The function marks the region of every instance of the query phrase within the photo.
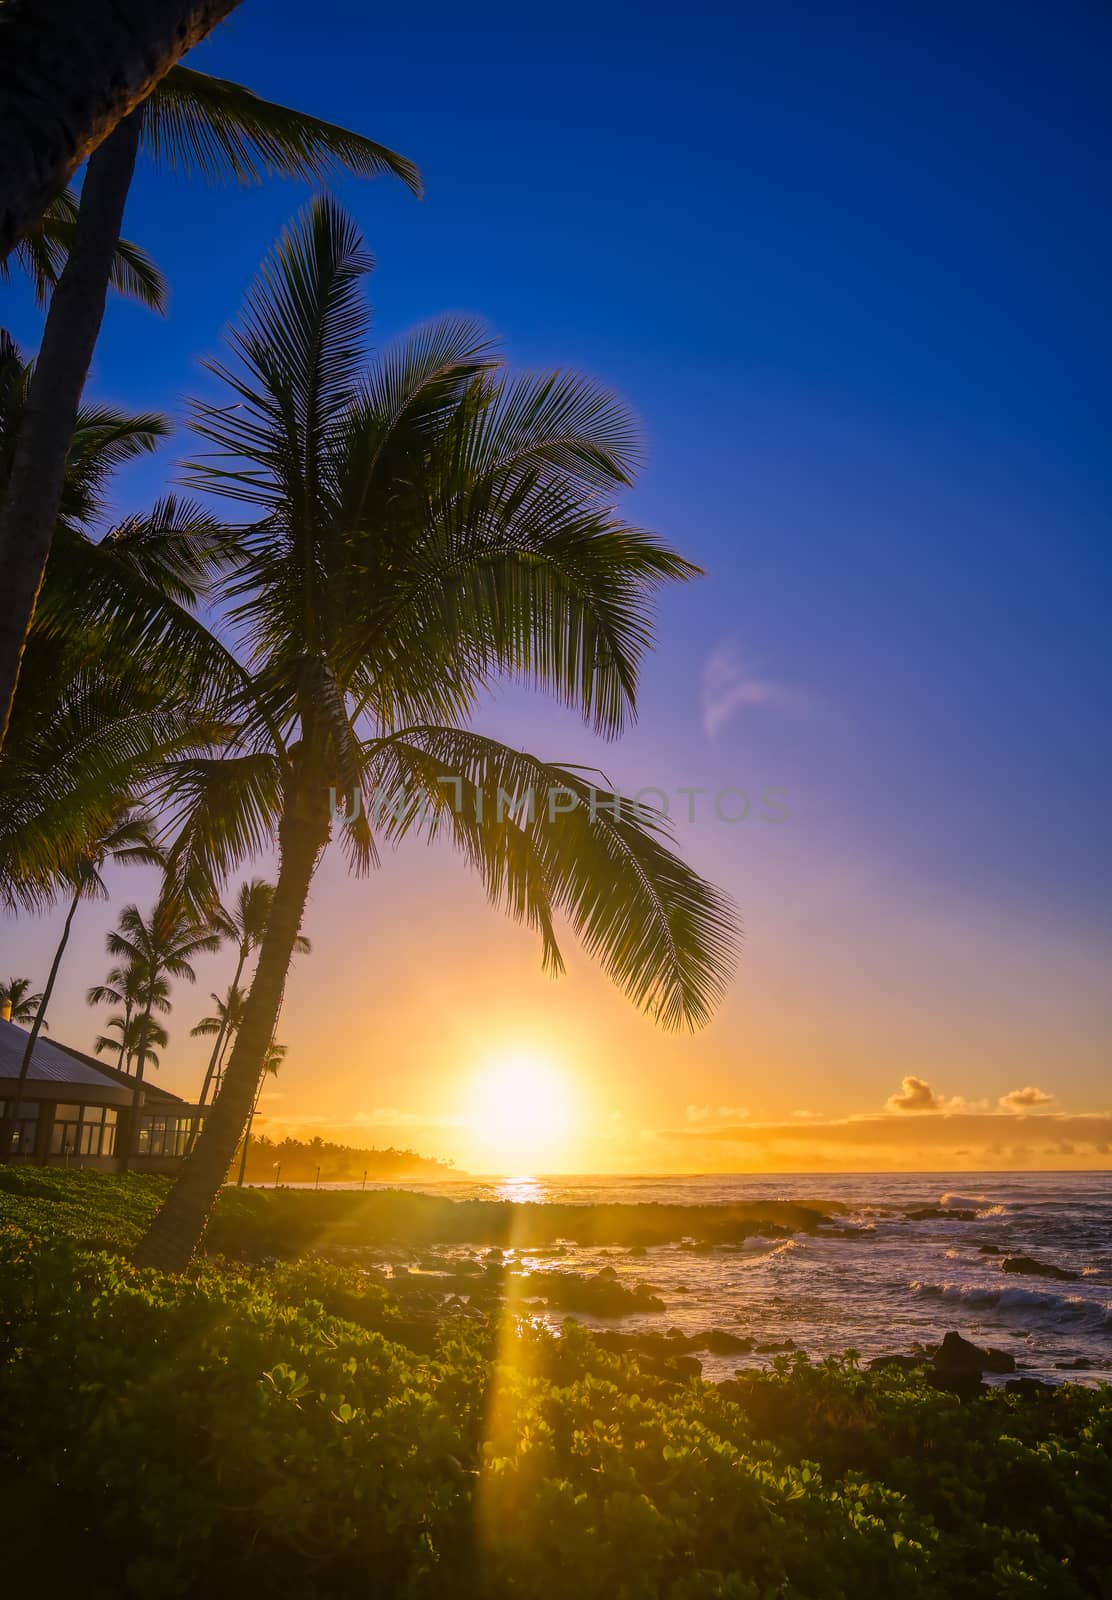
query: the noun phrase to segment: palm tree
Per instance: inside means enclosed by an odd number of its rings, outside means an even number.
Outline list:
[[[31,993],[32,980],[22,977],[10,978],[5,984],[0,984],[0,1007],[8,1008],[8,1019],[17,1025],[24,1026],[34,1021],[44,998],[42,993]]]
[[[219,1090],[225,1050],[241,1024],[246,995],[233,982],[222,999],[217,993],[210,993],[214,1006],[214,1014],[202,1018],[191,1030],[192,1037],[216,1037],[198,1104],[204,1105],[210,1086],[214,1096]]]
[[[136,1069],[130,1135],[131,1151],[136,1147],[148,1042],[159,1025],[152,1020],[158,980],[170,977],[196,981],[192,962],[198,954],[218,949],[220,939],[210,926],[199,923],[191,909],[165,888],[148,917],[144,917],[136,905],[130,904],[121,911],[117,928],[108,934],[106,944],[109,955],[134,965],[142,973],[143,991],[136,1017],[138,1028],[134,1052]],[[125,1167],[130,1151],[126,1149],[122,1153]]]
[[[141,16],[123,12],[109,0],[54,0],[50,5],[9,2],[0,13],[0,100],[6,111],[0,144],[0,261],[27,232],[81,164],[160,80],[170,67],[238,4],[240,0],[146,0]]]
[[[236,1185],[241,1188],[244,1184],[249,1144],[253,1125],[268,1076],[276,1076],[287,1054],[288,1047],[272,1042],[268,1047],[264,1055],[256,1093],[243,1135],[241,1155]]]
[[[163,1049],[167,1046],[169,1036],[162,1024],[152,1017],[144,1018],[138,1014],[130,1017],[118,1012],[107,1019],[106,1028],[115,1032],[117,1037],[98,1035],[94,1042],[94,1050],[98,1055],[110,1052],[118,1052],[118,1063],[127,1060],[126,1070],[130,1072],[130,1062],[142,1052],[145,1064],[157,1070],[160,1065],[160,1058],[155,1047]]]
[[[274,886],[260,877],[242,883],[230,908],[218,903],[211,916],[213,925],[225,940],[234,944],[237,950],[237,963],[230,991],[240,995],[240,1013],[242,1009],[241,981],[247,961],[264,937],[274,893]],[[240,1018],[230,1022],[219,1028],[208,1030],[217,1034],[198,1104],[204,1105],[211,1087],[214,1095],[218,1086],[229,1028],[238,1028]],[[310,954],[311,944],[306,937],[299,936],[295,943],[294,954]],[[202,1032],[200,1025],[193,1033]]]
[[[244,1015],[212,1113],[134,1259],[178,1271],[193,1253],[251,1110],[315,869],[333,831],[328,791],[346,790],[350,811],[338,828],[355,869],[372,869],[379,841],[448,836],[478,871],[492,901],[540,932],[546,967],[561,968],[554,918],[562,912],[615,981],[666,1027],[702,1024],[727,981],[737,930],[731,904],[670,851],[666,818],[594,786],[582,772],[546,763],[475,732],[467,723],[480,698],[508,673],[554,693],[604,735],[617,735],[634,713],[640,659],[651,641],[650,601],[657,588],[696,573],[678,554],[618,517],[611,500],[633,478],[638,452],[634,422],[613,396],[571,373],[510,377],[500,369],[489,339],[467,323],[444,321],[416,333],[366,371],[361,281],[369,265],[355,227],[329,199],[319,198],[289,227],[267,261],[230,340],[234,364],[216,365],[233,403],[196,407],[194,428],[218,450],[217,460],[192,468],[192,479],[253,508],[240,566],[217,584],[250,662],[235,735],[209,756],[170,763],[163,792],[175,818],[170,870],[184,875],[203,858],[220,877],[276,838],[280,872]]]
[[[86,998],[89,1005],[111,1004],[121,1006],[123,1023],[117,1065],[118,1070],[130,1072],[136,1034],[132,1023],[138,1023],[138,1013],[149,1002],[151,1010],[167,1013],[172,1009],[169,983],[163,976],[150,981],[142,964],[132,961],[124,966],[110,968],[104,983],[89,988]]]
[[[259,98],[240,86],[179,66],[171,66],[147,101],[124,118],[89,160],[65,266],[52,296],[25,418],[16,445],[10,483],[0,506],[0,588],[7,600],[0,622],[0,748],[4,740],[23,651],[54,532],[66,454],[99,331],[121,231],[124,207],[140,148],[171,169],[192,172],[217,181],[230,177],[245,183],[280,174],[322,183],[338,171],[369,177],[392,173],[420,193],[420,177],[413,165],[386,147],[332,124]]]
[[[122,797],[141,794],[145,780],[170,752],[196,747],[195,731],[206,696],[202,677],[224,658],[180,606],[197,604],[205,592],[209,570],[225,559],[223,535],[210,516],[184,499],[167,497],[144,516],[130,516],[95,538],[105,519],[107,486],[115,467],[154,447],[167,431],[161,418],[83,407],[68,454],[65,483],[52,554],[27,651],[27,666],[0,761],[0,903],[39,910],[72,893],[74,865],[83,859],[89,844],[113,828]],[[15,437],[25,410],[32,368],[0,331],[0,491],[7,480]],[[76,628],[70,625],[71,597],[78,593],[93,605]],[[168,595],[179,605],[172,618],[159,618],[159,608]]]
[[[41,1031],[78,907],[83,898],[108,899],[108,892],[101,876],[101,869],[109,862],[125,865],[163,865],[163,853],[154,840],[150,819],[122,798],[111,820],[98,837],[90,839],[72,865],[72,895],[43,993],[38,998],[38,1004],[23,1054],[15,1094],[9,1103],[8,1118],[18,1123],[35,1044]]]
[[[44,309],[62,271],[74,238],[78,213],[78,196],[67,188],[51,204],[15,247],[13,256],[30,280],[38,306]],[[139,246],[121,238],[117,242],[110,275],[110,287],[155,311],[165,312],[168,286],[158,267]],[[0,281],[6,281],[10,275],[10,261],[0,262]]]

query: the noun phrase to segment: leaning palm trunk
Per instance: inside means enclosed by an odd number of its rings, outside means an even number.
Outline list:
[[[62,493],[67,456],[84,387],[103,316],[126,200],[138,151],[141,111],[127,118],[92,156],[83,186],[72,248],[51,300],[7,488],[0,512],[0,589],[6,600],[0,620],[0,746],[6,733],[25,644],[48,559]]]
[[[215,1198],[226,1179],[253,1108],[268,1048],[274,1036],[289,968],[317,861],[329,837],[329,818],[324,787],[302,785],[301,796],[288,804],[279,829],[280,868],[269,920],[244,1013],[219,1093],[180,1175],[134,1254],[135,1265],[183,1272],[201,1241]]]
[[[204,1105],[214,1081],[219,1082],[222,1070],[223,1059],[229,1038],[228,1019],[225,1017],[218,1033],[209,1061],[202,1087],[199,1104]],[[231,988],[238,991],[247,957],[247,951],[241,946],[236,969]]]
[[[237,6],[240,0],[145,0],[143,5],[120,5],[117,0],[8,0],[0,16],[0,97],[5,111],[0,150],[0,261],[61,192],[80,164],[110,135],[114,127],[142,101],[176,61]]]
[[[68,942],[74,918],[81,896],[83,886],[79,883],[73,895],[39,1006],[30,1032],[21,1063],[15,1094],[9,1106],[7,1115],[12,1126],[18,1125],[34,1048],[42,1028],[64,952]],[[10,1138],[4,1138],[0,1159],[6,1160],[10,1153]]]

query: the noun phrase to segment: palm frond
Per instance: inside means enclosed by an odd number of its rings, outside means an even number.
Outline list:
[[[551,907],[566,914],[584,946],[632,1000],[667,1029],[705,1024],[731,977],[740,928],[730,900],[692,870],[673,852],[667,819],[658,812],[588,783],[580,772],[540,761],[469,730],[425,727],[368,746],[368,766],[381,793],[405,796],[409,803],[383,808],[382,831],[387,838],[402,838],[423,820],[428,804],[417,810],[417,791],[452,787],[451,806],[435,805],[423,831],[433,839],[459,808],[471,816],[478,847],[486,830],[501,850],[501,832],[512,821],[529,847],[529,871],[536,874]],[[507,895],[506,880],[487,874],[490,897],[523,921],[529,919],[529,902]]]
[[[393,174],[418,196],[423,192],[420,175],[413,163],[386,147],[336,125],[263,99],[237,84],[177,64],[165,75],[145,105],[142,136],[144,148],[156,159],[171,169],[217,182],[230,178],[242,184],[255,184],[275,175],[322,183],[344,172],[367,178]]]
[[[45,306],[64,266],[72,244],[77,222],[78,201],[74,191],[67,189],[52,202],[35,225],[21,239],[12,253],[29,278],[38,304]],[[131,241],[119,239],[110,269],[110,285],[120,293],[160,313],[165,313],[168,296],[168,285],[161,271],[145,251]],[[9,276],[7,260],[0,264],[0,281]]]

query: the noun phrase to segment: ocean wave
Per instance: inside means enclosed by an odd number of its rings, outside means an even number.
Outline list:
[[[1034,1315],[1053,1324],[1081,1324],[1090,1329],[1112,1329],[1112,1306],[1077,1295],[1059,1295],[1051,1292],[1019,1287],[991,1288],[952,1282],[935,1283],[915,1279],[909,1286],[912,1293],[920,1297],[938,1299],[963,1305],[974,1310],[994,1310],[1019,1313],[1029,1318]]]
[[[969,1196],[950,1192],[941,1195],[938,1202],[939,1206],[949,1209],[962,1209],[975,1210],[991,1203],[989,1197],[984,1195]]]

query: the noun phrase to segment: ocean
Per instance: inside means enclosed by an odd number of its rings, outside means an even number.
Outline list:
[[[686,1335],[718,1327],[766,1346],[789,1345],[817,1358],[855,1348],[865,1360],[937,1342],[948,1330],[1013,1353],[1021,1370],[1043,1379],[1089,1383],[1112,1381],[1112,1173],[1038,1173],[516,1178],[366,1187],[407,1187],[448,1197],[545,1202],[711,1205],[775,1199],[800,1201],[827,1209],[832,1224],[819,1232],[771,1241],[754,1237],[735,1247],[693,1250],[691,1241],[653,1247],[639,1257],[619,1248],[563,1247],[560,1252],[528,1251],[528,1266],[589,1272],[610,1266],[624,1282],[652,1284],[666,1310],[605,1320],[582,1316],[578,1321],[627,1330],[680,1328]],[[1003,1273],[1002,1258],[1023,1255],[1077,1274],[1069,1281]],[[703,1357],[704,1374],[713,1379],[772,1359],[772,1349],[746,1356]],[[928,1215],[916,1220],[909,1213],[934,1210],[972,1212],[968,1219]]]

